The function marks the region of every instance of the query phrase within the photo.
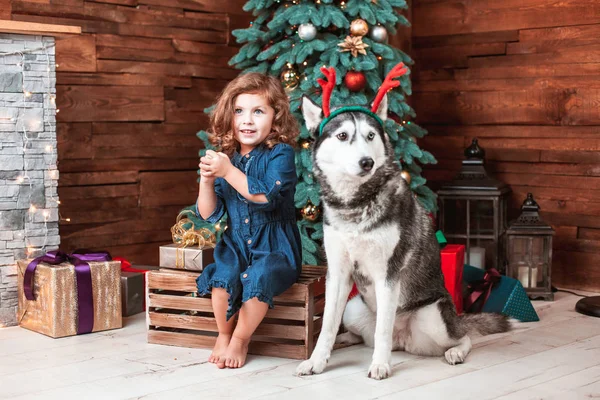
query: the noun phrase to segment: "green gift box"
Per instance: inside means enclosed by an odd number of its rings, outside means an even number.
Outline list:
[[[483,312],[493,312],[505,314],[522,322],[530,322],[539,321],[539,318],[529,298],[521,284],[518,280],[505,276],[500,276],[498,280],[492,284],[491,292],[480,311]],[[469,265],[464,265],[463,280],[467,285],[471,285],[483,282],[486,275],[486,271]],[[482,305],[479,302],[486,299],[481,298],[473,304],[477,308]]]

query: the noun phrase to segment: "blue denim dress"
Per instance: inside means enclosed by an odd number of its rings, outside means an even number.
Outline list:
[[[214,252],[215,263],[208,265],[197,279],[198,292],[201,296],[210,293],[213,287],[226,289],[230,296],[227,314],[227,320],[238,312],[243,302],[255,297],[273,307],[273,297],[281,294],[295,283],[301,271],[301,241],[295,218],[294,198],[296,181],[295,156],[293,148],[285,144],[278,144],[271,149],[261,144],[243,157],[237,151],[231,159],[232,165],[246,174],[250,194],[265,194],[268,201],[264,203],[257,203],[247,200],[222,178],[217,178],[214,185],[217,201],[215,211],[205,220],[214,224],[227,212],[228,216],[226,229]]]

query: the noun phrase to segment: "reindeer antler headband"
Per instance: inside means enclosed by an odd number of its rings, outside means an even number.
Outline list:
[[[347,106],[339,108],[332,112],[330,110],[330,103],[331,95],[336,83],[336,73],[333,67],[328,68],[324,67],[320,69],[327,80],[321,78],[317,79],[318,84],[322,87],[322,110],[325,117],[319,126],[319,134],[321,136],[324,126],[339,114],[347,112],[361,112],[371,116],[383,126],[383,121],[376,113],[378,108],[386,93],[390,90],[400,85],[400,81],[392,79],[404,75],[408,70],[401,61],[387,75],[377,94],[370,110],[368,108],[360,106]]]

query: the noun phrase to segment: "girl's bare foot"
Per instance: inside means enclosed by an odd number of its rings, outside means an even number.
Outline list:
[[[225,362],[225,366],[232,368],[239,368],[243,366],[245,362],[248,350],[249,339],[246,340],[233,336],[230,341],[226,352],[224,356]]]
[[[220,333],[217,338],[215,345],[211,354],[208,361],[217,365],[217,367],[221,369],[225,367],[225,360],[226,360],[224,356],[231,340],[231,334],[222,334]]]

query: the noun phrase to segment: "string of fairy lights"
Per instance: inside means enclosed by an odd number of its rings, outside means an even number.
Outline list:
[[[1,118],[14,123],[16,137],[22,136],[23,171],[16,178],[15,183],[19,185],[29,185],[27,222],[33,225],[36,221],[36,215],[42,214],[43,220],[43,227],[44,236],[42,244],[33,244],[34,238],[39,236],[28,236],[27,224],[22,232],[16,232],[16,239],[23,239],[28,257],[45,252],[48,241],[48,223],[51,216],[50,208],[58,208],[60,201],[54,196],[53,189],[44,193],[45,204],[34,204],[32,197],[34,190],[34,180],[29,176],[28,159],[27,155],[32,154],[30,144],[36,141],[44,142],[45,138],[37,138],[30,136],[31,130],[40,123],[44,129],[47,125],[51,125],[51,117],[44,114],[48,111],[53,112],[55,116],[60,111],[56,106],[56,95],[52,92],[50,55],[47,49],[55,47],[55,43],[48,43],[41,47],[10,52],[0,52],[0,57],[7,57],[16,56],[21,59],[15,65],[20,68],[23,77],[21,87],[24,103],[30,101],[35,94],[26,88],[25,74],[26,70],[26,59],[25,54],[38,53],[43,52],[46,57],[46,73],[43,77],[44,91],[42,100],[44,105],[42,121],[26,118],[25,107],[17,110],[16,117]],[[46,179],[58,180],[58,170],[55,163],[49,163],[42,177],[42,186],[46,188]],[[44,149],[46,153],[52,154],[54,150],[53,145],[47,144]],[[58,211],[58,217],[60,221],[70,222],[70,218],[63,218]],[[60,66],[56,64],[56,69]]]

